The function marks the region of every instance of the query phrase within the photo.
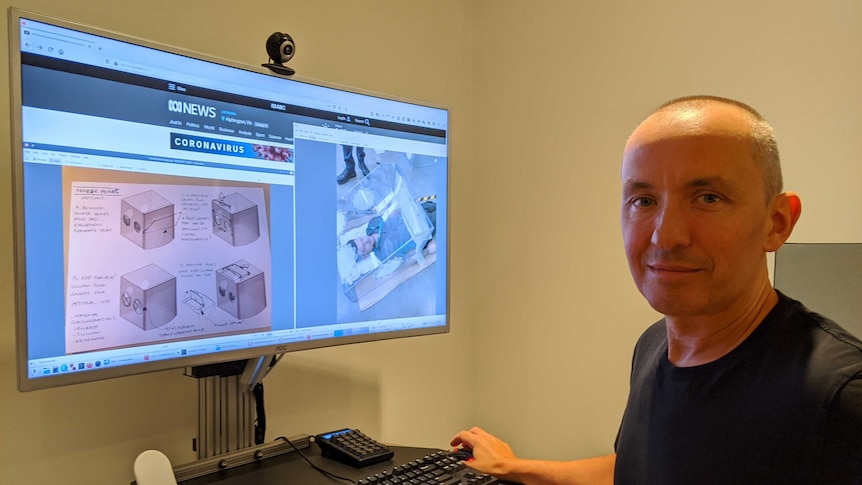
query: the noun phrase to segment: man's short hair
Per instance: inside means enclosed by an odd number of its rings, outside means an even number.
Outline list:
[[[347,242],[347,246],[351,247],[353,249],[354,253],[354,260],[357,262],[361,261],[364,257],[365,256],[359,252],[357,245],[353,239],[352,239]]]
[[[753,159],[758,165],[761,170],[767,204],[782,192],[783,184],[779,153],[774,130],[761,114],[749,105],[729,98],[707,95],[695,95],[677,98],[662,104],[651,113],[655,114],[661,111],[692,107],[701,107],[709,103],[719,103],[736,107],[744,111],[749,120]]]

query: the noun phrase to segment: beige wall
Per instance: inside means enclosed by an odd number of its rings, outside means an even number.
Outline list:
[[[263,42],[272,31],[288,31],[297,41],[297,56],[291,63],[301,76],[447,105],[451,108],[452,146],[452,204],[467,196],[471,182],[472,4],[456,0],[411,2],[389,1],[166,1],[116,2],[100,0],[13,0],[18,7],[126,33],[252,65],[267,61]],[[298,353],[286,356],[266,379],[268,437],[321,432],[346,426],[357,427],[386,442],[444,446],[456,431],[470,422],[470,405],[458,406],[449,395],[462,395],[466,404],[472,400],[469,379],[459,376],[457,363],[468,351],[470,297],[468,255],[469,212],[463,208],[452,214],[452,333],[445,335]],[[196,423],[196,382],[174,371],[24,394],[16,392],[14,334],[12,306],[12,238],[8,230],[0,232],[0,364],[0,458],[0,483],[22,485],[60,482],[85,485],[130,483],[135,455],[148,448],[162,449],[177,464],[194,459],[191,445]],[[4,42],[0,54],[0,154],[0,227],[11,227],[10,187],[7,49]],[[5,14],[9,1],[3,0],[2,40],[8,36]],[[425,423],[414,418],[421,415],[434,417]]]
[[[139,2],[20,0],[15,5],[251,64],[261,63],[263,38],[274,30],[288,30],[298,41],[297,58],[290,62],[303,76],[446,104],[452,108],[452,334],[300,353],[286,357],[266,380],[270,435],[320,431],[342,425],[359,427],[387,442],[442,447],[459,427],[475,423],[503,435],[523,455],[563,458],[610,452],[626,395],[631,348],[640,331],[655,317],[630,282],[618,229],[618,164],[624,139],[643,115],[657,103],[683,94],[708,93],[737,97],[754,105],[775,125],[784,158],[786,186],[801,193],[806,208],[793,241],[862,241],[861,190],[862,99],[857,88],[862,84],[862,3],[855,1],[685,1],[533,2],[508,0],[257,2],[253,13],[243,3],[223,1],[155,1]],[[149,447],[164,450],[176,463],[191,460],[195,393],[193,381],[170,372],[26,394],[15,391],[12,298],[6,290],[0,296],[0,364],[0,464],[0,483],[39,484],[60,478],[71,484],[127,483],[135,454]],[[11,288],[11,234],[0,236],[0,286]],[[0,206],[9,207],[10,167],[0,162]],[[0,106],[8,106],[6,52],[0,49]],[[0,209],[0,227],[10,227],[11,212]],[[0,153],[10,153],[8,137],[0,137]],[[0,116],[0,132],[8,133],[8,116]]]
[[[476,165],[473,198],[475,260],[473,312],[474,379],[476,423],[502,434],[523,455],[562,458],[611,452],[626,396],[632,346],[643,328],[655,318],[632,284],[625,263],[619,228],[619,162],[625,139],[647,112],[663,101],[693,93],[736,97],[755,106],[775,125],[784,161],[787,188],[800,192],[805,210],[792,241],[862,242],[862,190],[862,93],[862,1],[609,1],[507,1],[479,0],[474,3],[474,145]]]

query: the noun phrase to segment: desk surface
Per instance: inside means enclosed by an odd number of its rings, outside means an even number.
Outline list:
[[[198,478],[181,482],[181,485],[245,485],[249,484],[260,485],[330,485],[335,484],[344,485],[344,482],[325,475],[312,467],[297,452],[292,452]],[[422,457],[439,450],[435,449],[391,446],[396,453],[392,460],[357,469],[321,456],[318,447],[313,444],[302,451],[312,463],[332,473],[355,481],[377,473]]]

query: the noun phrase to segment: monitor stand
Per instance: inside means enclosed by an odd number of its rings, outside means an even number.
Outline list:
[[[253,391],[255,387],[282,356],[267,355],[253,359],[188,368],[186,374],[198,380],[198,430],[194,445],[198,460],[174,467],[174,474],[178,482],[198,477],[309,447],[310,435],[299,435],[275,440],[268,443],[255,444],[255,423],[257,416]]]

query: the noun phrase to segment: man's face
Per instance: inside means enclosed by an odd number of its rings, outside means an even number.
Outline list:
[[[631,272],[638,288],[654,309],[668,316],[688,317],[714,315],[735,308],[739,311],[767,284],[765,245],[770,226],[770,208],[765,199],[761,172],[752,158],[747,121],[737,110],[713,103],[704,109],[654,114],[638,127],[630,139],[623,156],[621,221],[625,247]]]
[[[364,256],[370,253],[374,249],[375,243],[375,238],[372,236],[359,236],[353,240],[356,245],[357,249],[357,253]]]

